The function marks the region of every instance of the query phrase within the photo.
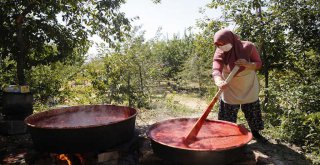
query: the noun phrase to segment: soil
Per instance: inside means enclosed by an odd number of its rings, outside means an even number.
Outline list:
[[[277,139],[271,139],[266,135],[263,136],[269,141],[262,143],[263,142],[258,142],[254,139],[248,143],[245,156],[240,160],[231,165],[256,165],[254,164],[263,165],[286,165],[290,164],[295,165],[308,165],[313,163],[306,158],[301,149],[294,145],[282,142]],[[137,125],[138,129],[143,130],[140,132],[146,132],[151,124],[167,119],[180,118],[196,118],[200,117],[203,111],[204,111],[208,104],[204,99],[198,98],[193,98],[183,95],[175,95],[171,97],[174,101],[174,104],[187,107],[191,110],[191,112],[177,113],[171,110],[164,108],[160,110],[139,110],[139,113],[137,117]],[[145,138],[143,145],[142,150],[143,155],[140,162],[141,165],[170,165],[170,162],[166,162],[158,157],[159,156],[153,154],[149,139],[145,135],[141,135]],[[217,119],[217,115],[213,110],[208,117],[210,119]],[[169,94],[167,97],[171,95]]]
[[[140,109],[137,116],[136,125],[137,132],[139,132],[140,144],[139,164],[144,165],[169,165],[172,163],[163,160],[153,153],[151,146],[150,141],[146,135],[146,133],[151,125],[155,123],[166,119],[181,118],[196,118],[200,116],[207,104],[203,99],[197,98],[192,98],[181,95],[173,97],[173,104],[180,106],[185,106],[190,111],[179,112],[173,110],[163,105],[163,102],[159,102],[157,107],[152,110]],[[280,165],[294,164],[295,165],[307,165],[311,163],[303,154],[300,148],[290,144],[280,142],[274,139],[268,139],[268,141],[264,143],[258,142],[253,139],[248,144],[244,155],[238,162],[233,163],[233,165],[269,164]],[[28,154],[33,147],[32,141],[29,134],[13,135],[0,135],[0,164],[27,164],[30,153]],[[216,113],[212,112],[209,116],[210,119],[216,119]],[[127,165],[135,164],[133,162]],[[267,139],[268,135],[264,135]],[[32,149],[31,152],[35,152]]]

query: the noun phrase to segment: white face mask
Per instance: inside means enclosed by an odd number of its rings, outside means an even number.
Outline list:
[[[224,52],[229,52],[227,51],[231,50],[232,46],[232,44],[228,43],[228,44],[221,46],[217,47]]]

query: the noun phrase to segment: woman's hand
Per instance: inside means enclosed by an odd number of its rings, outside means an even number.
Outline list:
[[[216,87],[217,85],[219,89],[223,89],[227,88],[227,86],[228,84],[224,81],[222,77],[218,76],[216,76],[214,77],[214,81],[216,85]]]
[[[236,65],[246,67],[244,68],[255,70],[256,68],[256,64],[252,62],[249,62],[245,59],[238,59],[235,63]]]

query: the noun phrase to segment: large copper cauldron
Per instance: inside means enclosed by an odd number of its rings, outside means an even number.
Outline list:
[[[97,151],[98,152],[106,150],[131,140],[134,135],[135,126],[136,110],[128,107],[111,105],[87,105],[83,106],[77,106],[60,108],[38,113],[28,116],[25,120],[26,123],[36,149],[44,152],[55,153],[80,153]]]
[[[190,130],[197,120],[198,119],[179,118],[181,119],[172,119],[159,122],[152,125],[147,132],[148,137],[151,139],[151,143],[154,153],[168,162],[179,165],[193,165],[197,164],[202,165],[218,165],[229,164],[237,160],[240,156],[244,154],[244,148],[248,142],[252,139],[252,135],[245,127],[230,122],[215,120],[206,120],[194,142],[188,145],[183,142],[183,138]]]

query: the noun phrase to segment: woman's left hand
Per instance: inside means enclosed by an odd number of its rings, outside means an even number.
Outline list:
[[[246,59],[238,59],[235,63],[236,65],[246,67],[244,68],[252,69],[256,69],[256,67],[255,63],[248,62]]]

